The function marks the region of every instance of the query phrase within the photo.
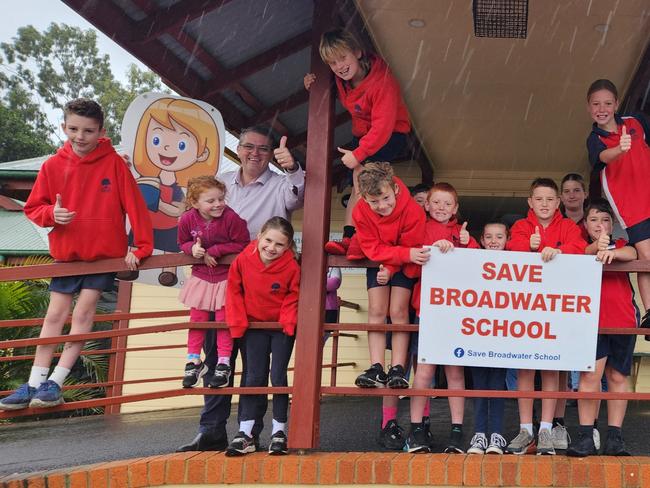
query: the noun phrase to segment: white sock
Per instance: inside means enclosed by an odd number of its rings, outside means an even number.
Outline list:
[[[533,433],[533,425],[532,423],[529,423],[525,424],[520,424],[520,430],[526,430],[532,437]]]
[[[238,429],[249,437],[253,436],[252,435],[252,430],[254,426],[255,422],[255,420],[248,420],[244,421],[240,421],[240,429]]]
[[[49,378],[51,380],[58,384],[61,388],[65,380],[70,373],[70,369],[65,368],[60,366],[56,366],[53,371]]]
[[[280,422],[273,419],[272,422],[272,434],[274,434],[279,431],[281,431],[286,434],[286,422]]]
[[[552,422],[540,422],[540,430],[545,429],[549,430],[549,432],[552,428]]]
[[[41,383],[45,382],[47,380],[47,376],[49,372],[49,368],[43,367],[32,366],[28,383],[30,387],[37,388],[39,387]]]

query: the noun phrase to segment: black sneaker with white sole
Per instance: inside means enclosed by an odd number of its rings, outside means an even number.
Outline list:
[[[231,442],[226,450],[225,455],[229,457],[238,456],[242,456],[256,451],[256,446],[253,438],[248,436],[243,432],[240,431]]]
[[[463,435],[462,430],[456,428],[452,428],[450,435],[450,439],[448,444],[446,448],[444,449],[444,453],[455,454],[464,454],[464,451],[462,447],[463,441]]]
[[[283,455],[288,454],[288,443],[286,434],[280,430],[272,435],[268,450],[270,455]]]
[[[410,453],[426,453],[430,452],[429,441],[427,437],[426,432],[424,425],[421,423],[412,428],[410,433],[404,445],[403,450]]]
[[[384,371],[383,367],[380,363],[376,363],[356,378],[355,385],[362,388],[376,388],[385,386],[388,381],[388,377]]]
[[[218,388],[227,386],[229,382],[231,374],[231,369],[229,365],[224,363],[220,363],[216,365],[214,375],[210,378],[208,383],[208,387],[213,388]]]
[[[183,388],[189,388],[194,387],[207,372],[209,367],[202,362],[196,364],[192,362],[188,362],[185,367],[184,373],[184,377],[182,382]]]
[[[405,437],[403,429],[399,426],[395,420],[390,420],[381,431],[379,436],[378,443],[387,450],[402,450],[405,443]]]
[[[388,379],[387,386],[392,389],[404,389],[409,387],[409,384],[405,377],[405,369],[400,364],[390,367],[387,375]]]

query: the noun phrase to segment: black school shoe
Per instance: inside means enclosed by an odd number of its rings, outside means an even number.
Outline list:
[[[199,433],[190,443],[179,446],[175,452],[201,451],[224,451],[228,446],[228,441],[226,436],[216,436],[211,433]]]
[[[381,431],[378,440],[379,444],[386,449],[391,450],[402,450],[405,444],[405,439],[404,430],[399,426],[395,420],[390,420],[387,424]]]
[[[631,454],[627,451],[625,443],[623,439],[620,431],[616,432],[608,431],[608,433],[604,448],[603,449],[602,455],[611,456],[630,456]]]
[[[578,431],[578,439],[571,443],[566,452],[567,456],[576,457],[584,457],[596,455],[597,451],[594,442],[592,433],[586,435],[582,432]]]

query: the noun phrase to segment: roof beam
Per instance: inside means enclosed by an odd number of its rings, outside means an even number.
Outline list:
[[[146,12],[150,15],[135,25],[135,33],[131,40],[135,42],[139,42],[148,43],[165,33],[171,33],[182,30],[183,26],[191,21],[225,5],[232,0],[182,0],[168,8],[162,8],[152,12]]]
[[[213,83],[210,91],[207,96],[220,91],[258,72],[267,67],[272,65],[278,61],[304,49],[311,45],[311,31],[306,31],[270,49],[259,54],[224,73]]]
[[[249,125],[254,125],[262,123],[277,117],[281,113],[289,111],[308,102],[309,92],[302,88],[295,92],[284,99],[261,111],[254,116],[249,121]]]
[[[160,50],[151,44],[134,44],[129,42],[136,34],[136,24],[121,9],[111,2],[103,0],[62,0],[110,38],[140,60],[163,79],[165,83],[180,94],[201,100],[209,85],[194,72],[190,70],[184,69],[185,65],[178,57],[163,45],[159,44]],[[238,109],[218,93],[211,101],[222,113],[224,121],[229,128],[234,126],[239,128],[246,122],[246,118]]]

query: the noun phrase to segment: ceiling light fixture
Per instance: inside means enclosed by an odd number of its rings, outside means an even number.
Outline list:
[[[425,27],[426,23],[424,19],[418,18],[413,18],[408,21],[408,25],[413,28],[421,28]]]

